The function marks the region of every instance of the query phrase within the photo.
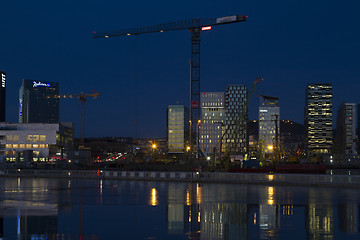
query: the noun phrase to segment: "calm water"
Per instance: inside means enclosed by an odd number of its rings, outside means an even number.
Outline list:
[[[227,184],[203,184],[156,182],[97,180],[84,180],[12,178],[0,178],[1,189],[0,196],[0,234],[3,239],[235,239],[359,239],[359,215],[360,189],[342,188],[295,187]]]

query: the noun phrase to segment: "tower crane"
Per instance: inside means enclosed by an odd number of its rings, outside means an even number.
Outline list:
[[[89,94],[79,93],[81,94],[73,94],[57,95],[47,96],[47,98],[76,98],[80,100],[81,108],[81,130],[80,137],[81,143],[80,148],[83,148],[84,146],[84,124],[85,110],[85,106],[86,98],[93,97],[93,99],[97,99],[97,97],[101,94],[97,92],[95,93],[96,92]]]
[[[190,109],[191,107],[190,116],[190,126],[191,140],[190,144],[192,151],[196,145],[196,152],[199,152],[199,139],[197,139],[199,129],[198,126],[200,118],[200,108],[199,110],[200,102],[200,32],[206,30],[210,30],[212,26],[221,25],[239,22],[243,22],[247,20],[247,16],[243,15],[233,15],[224,17],[205,19],[197,19],[177,21],[168,23],[149,26],[138,28],[101,32],[94,32],[93,38],[106,38],[118,36],[126,36],[169,31],[184,30],[188,29],[191,33],[191,55],[190,66],[191,70],[190,77]]]

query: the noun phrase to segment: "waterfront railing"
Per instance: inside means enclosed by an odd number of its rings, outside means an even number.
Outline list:
[[[287,174],[251,173],[237,173],[215,172],[176,172],[138,171],[120,171],[98,170],[60,170],[26,169],[4,169],[0,172],[1,176],[20,177],[56,177],[75,178],[98,179],[138,180],[165,181],[198,182],[225,183],[267,184],[285,184],[331,186],[341,186],[360,187],[360,175],[336,175],[314,174]]]

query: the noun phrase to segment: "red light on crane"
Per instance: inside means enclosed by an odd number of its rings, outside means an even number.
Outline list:
[[[211,26],[205,26],[207,27],[202,27],[202,31],[211,30]]]

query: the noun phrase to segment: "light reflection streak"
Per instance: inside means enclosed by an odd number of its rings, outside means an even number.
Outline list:
[[[151,197],[150,202],[151,200],[150,204],[153,206],[154,206],[158,205],[157,192],[156,188],[152,188],[151,193]]]
[[[269,205],[273,205],[274,203],[274,188],[272,187],[268,187],[268,198],[267,202]]]
[[[191,205],[191,202],[189,189],[187,189],[186,196],[186,205],[189,206]]]
[[[196,193],[197,197],[196,195],[197,201],[197,203],[200,204],[202,203],[202,189],[199,185],[198,183],[196,186]]]

